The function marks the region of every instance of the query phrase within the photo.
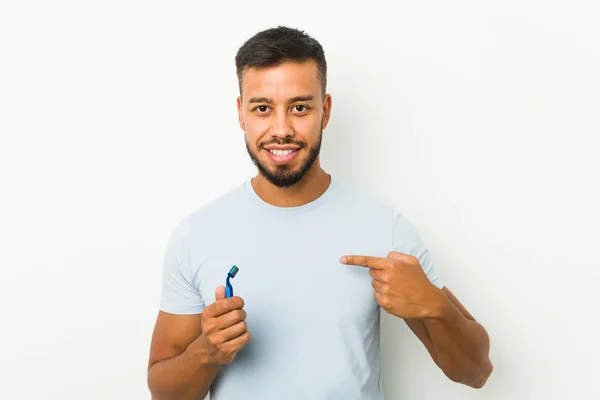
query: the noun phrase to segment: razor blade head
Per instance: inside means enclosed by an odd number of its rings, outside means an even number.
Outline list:
[[[229,276],[233,278],[234,276],[235,278],[235,276],[239,270],[239,268],[238,267],[234,265],[230,270],[229,272]]]

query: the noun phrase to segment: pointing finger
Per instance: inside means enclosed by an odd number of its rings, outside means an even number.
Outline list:
[[[386,259],[378,257],[367,256],[351,255],[343,256],[340,261],[344,264],[351,265],[361,266],[374,269],[384,269],[386,263]]]

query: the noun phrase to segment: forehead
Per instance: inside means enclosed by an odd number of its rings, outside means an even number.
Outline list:
[[[267,97],[277,101],[300,95],[314,95],[316,99],[321,90],[318,75],[318,68],[316,63],[312,59],[302,63],[292,62],[285,62],[277,66],[260,68],[248,68],[243,72],[242,87],[242,95],[244,99],[248,99],[252,97]]]

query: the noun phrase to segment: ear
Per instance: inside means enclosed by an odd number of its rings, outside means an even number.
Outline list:
[[[238,119],[239,125],[242,131],[245,131],[245,125],[243,117],[243,104],[241,96],[239,96],[237,97],[237,101]]]
[[[330,94],[326,94],[323,103],[323,110],[322,125],[321,129],[324,130],[328,124],[330,118],[332,103],[331,95]]]

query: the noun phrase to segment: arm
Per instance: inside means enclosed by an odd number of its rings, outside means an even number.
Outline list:
[[[157,320],[152,339],[148,372],[148,385],[154,400],[169,400],[204,399],[208,393],[221,365],[231,363],[239,350],[247,344],[250,338],[246,322],[246,313],[243,309],[244,301],[238,295],[225,299],[225,288],[221,285],[216,292],[216,301],[205,308],[201,314],[189,315],[175,315],[160,311]]]
[[[488,357],[489,340],[486,332],[463,307],[447,288],[440,289],[431,282],[417,258],[404,253],[390,252],[387,258],[354,255],[342,257],[342,263],[369,268],[375,299],[382,308],[389,313],[405,320],[426,347],[435,362],[450,379],[478,389],[484,385],[492,371],[492,365]]]
[[[152,339],[148,369],[148,386],[154,400],[169,399],[204,399],[209,392],[210,386],[218,371],[219,365],[212,362],[205,349],[201,344],[203,343],[200,315],[178,315],[170,314],[160,311],[158,315],[153,334]]]
[[[437,301],[439,311],[432,313],[433,317],[409,319],[405,319],[406,323],[425,346],[434,361],[451,380],[476,388],[480,388],[484,386],[493,369],[489,356],[489,338],[485,329],[477,322],[452,293],[448,288],[444,287],[439,293]]]
[[[246,329],[246,314],[243,309],[244,301],[238,296],[226,298],[225,287],[221,286],[216,289],[214,303],[205,306],[204,299],[194,283],[194,278],[199,272],[191,269],[191,259],[188,243],[190,236],[187,218],[177,226],[169,241],[164,258],[161,304],[152,337],[148,367],[147,383],[153,400],[188,399],[202,399],[206,397],[221,365],[230,363],[238,352],[248,341],[250,336]]]

